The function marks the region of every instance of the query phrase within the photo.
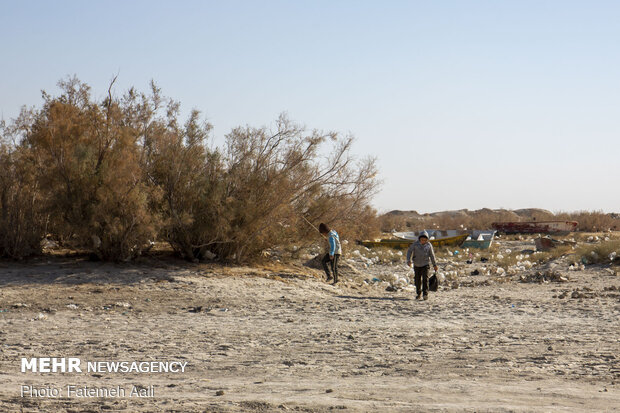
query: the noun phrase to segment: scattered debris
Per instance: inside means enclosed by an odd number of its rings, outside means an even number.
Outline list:
[[[57,242],[46,237],[47,238],[42,239],[40,244],[42,248],[43,249],[51,249],[58,248],[59,244]]]
[[[193,313],[210,312],[214,309],[210,307],[196,306],[195,307],[191,307],[187,308],[188,312]],[[222,312],[229,312],[228,308],[220,308],[219,311]]]
[[[39,313],[33,320],[33,321],[36,320],[45,320],[49,317],[47,315],[43,313]]]
[[[536,271],[535,273],[527,275],[520,275],[520,282],[535,283],[563,282],[568,282],[569,280],[568,276],[564,275],[558,271],[551,269],[544,271]]]
[[[116,302],[114,305],[114,306],[124,308],[132,308],[131,304],[126,302]]]
[[[29,304],[21,303],[16,303],[12,305],[12,308],[29,308],[30,306]]]
[[[208,250],[204,250],[206,251],[202,252],[202,257],[207,260],[212,260],[216,258],[218,256],[212,252]]]
[[[535,239],[535,243],[537,251],[549,251],[560,246],[569,245],[574,247],[577,243],[573,241],[567,240],[562,241],[554,239],[549,236],[544,237],[540,237]]]
[[[574,299],[590,299],[594,298],[598,295],[591,290],[591,289],[587,287],[582,287],[584,288],[574,290],[571,294],[571,298]]]

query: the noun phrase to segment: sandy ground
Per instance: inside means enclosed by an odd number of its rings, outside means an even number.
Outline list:
[[[221,267],[168,260],[122,265],[57,258],[20,263],[0,262],[0,412],[29,412],[176,411],[180,412],[301,411],[452,411],[487,412],[619,411],[620,401],[620,279],[598,266],[571,273],[568,283],[521,283],[512,278],[499,283],[479,276],[463,278],[460,288],[442,289],[425,302],[414,300],[411,291],[390,292],[352,280],[335,287],[322,282],[319,271],[300,266],[263,269]],[[21,373],[21,357],[78,357],[85,361],[188,361],[185,373]],[[154,386],[154,397],[94,398],[61,397],[57,398],[21,397],[21,385],[64,387],[69,384],[96,387]],[[379,265],[358,276],[372,277]]]

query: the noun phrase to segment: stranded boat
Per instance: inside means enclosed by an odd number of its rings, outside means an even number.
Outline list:
[[[492,223],[492,227],[498,231],[508,234],[527,233],[537,233],[550,234],[565,235],[576,230],[579,222],[573,221],[530,221],[528,222],[498,222]]]
[[[463,248],[467,248],[488,249],[492,244],[495,235],[497,231],[493,230],[474,230],[461,246]]]
[[[464,230],[427,230],[431,241],[436,240],[440,241],[465,234],[467,236],[464,242],[460,246],[463,248],[469,248],[488,249],[491,245],[496,232],[495,230],[474,230],[470,231]],[[393,235],[398,238],[409,240],[417,240],[418,238],[419,232],[394,232]]]

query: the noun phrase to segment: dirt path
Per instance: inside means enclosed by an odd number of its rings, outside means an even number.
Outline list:
[[[620,405],[620,279],[597,270],[574,272],[569,283],[531,284],[514,282],[440,291],[427,302],[413,301],[411,294],[357,285],[333,287],[320,282],[313,270],[267,271],[172,264],[123,266],[61,260],[50,263],[2,264],[0,276],[0,411],[232,411],[524,411],[617,411]],[[113,361],[176,360],[189,362],[185,373],[20,373],[20,358],[48,356]],[[20,396],[21,385],[65,387],[70,384],[97,387],[154,385],[155,398],[37,398]]]

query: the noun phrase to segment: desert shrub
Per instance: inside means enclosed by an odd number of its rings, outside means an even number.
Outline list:
[[[227,135],[224,156],[226,171],[225,209],[228,215],[227,229],[224,241],[214,246],[218,254],[239,259],[255,256],[267,247],[316,236],[303,219],[313,222],[325,221],[331,225],[342,224],[341,232],[359,233],[361,225],[354,226],[349,218],[374,216],[374,212],[369,206],[369,202],[378,184],[376,167],[373,158],[356,164],[350,152],[353,141],[352,137],[339,137],[335,132],[324,133],[316,130],[308,131],[282,115],[276,123],[275,129],[243,127],[235,129]]]
[[[40,243],[44,235],[45,219],[40,207],[41,195],[34,179],[33,163],[28,159],[29,155],[26,149],[14,146],[0,139],[0,257],[20,259],[36,253],[40,251]]]
[[[161,235],[181,257],[191,260],[207,258],[212,250],[225,239],[228,226],[229,211],[225,209],[225,172],[221,154],[216,150],[209,150],[206,145],[211,125],[205,122],[199,122],[199,112],[193,111],[187,123],[182,127],[178,127],[176,122],[154,122],[153,127],[159,130],[154,134],[149,151],[147,171],[149,178],[161,189],[162,199],[156,206],[162,217]]]
[[[94,252],[100,259],[120,261],[137,257],[158,238],[167,241],[182,257],[192,260],[218,256],[223,259],[245,260],[258,256],[265,249],[305,239],[316,240],[316,234],[304,221],[324,221],[337,227],[344,236],[356,237],[377,230],[376,213],[369,203],[378,185],[375,160],[367,159],[357,162],[351,154],[352,138],[306,129],[281,116],[273,128],[236,127],[228,134],[223,149],[207,146],[211,125],[201,120],[198,112],[194,110],[184,124],[179,121],[180,103],[161,96],[159,89],[152,83],[150,93],[139,93],[133,88],[119,98],[112,93],[113,80],[104,99],[97,101],[91,97],[90,87],[73,77],[60,82],[61,95],[53,97],[44,92],[42,108],[24,109],[10,129],[15,151],[10,154],[3,146],[0,177],[2,224],[5,228],[2,254],[13,255],[18,249],[26,254],[35,249],[42,236],[50,231],[63,245]],[[45,217],[45,229],[41,230],[41,217]],[[9,253],[4,245],[14,245]],[[24,232],[24,223],[31,226]]]
[[[144,179],[140,162],[141,150],[139,143],[142,131],[131,123],[132,118],[142,115],[121,99],[113,97],[109,88],[108,97],[101,102],[92,101],[89,87],[75,78],[59,82],[62,94],[56,97],[44,94],[43,108],[24,112],[17,124],[23,132],[22,146],[31,151],[36,170],[34,178],[42,193],[45,210],[50,216],[50,230],[56,233],[58,237],[79,247],[87,247],[99,255],[101,259],[125,260],[139,255],[141,250],[156,234],[157,218],[149,211],[149,201],[157,189],[150,187]]]
[[[199,113],[194,111],[183,127],[178,126],[174,110],[166,110],[166,119],[154,119],[145,168],[150,180],[160,189],[162,197],[157,208],[163,220],[161,234],[183,258],[192,260],[209,258],[216,254],[220,259],[246,260],[259,256],[262,250],[291,243],[299,245],[316,241],[315,230],[304,221],[327,221],[339,227],[343,236],[356,236],[372,228],[377,213],[368,205],[377,185],[374,161],[369,159],[355,165],[350,154],[351,138],[339,138],[336,134],[310,131],[291,122],[283,115],[277,120],[275,129],[244,127],[235,128],[227,135],[225,149],[208,149],[207,144],[211,126],[199,120]],[[321,154],[330,153],[326,161],[321,162]]]

